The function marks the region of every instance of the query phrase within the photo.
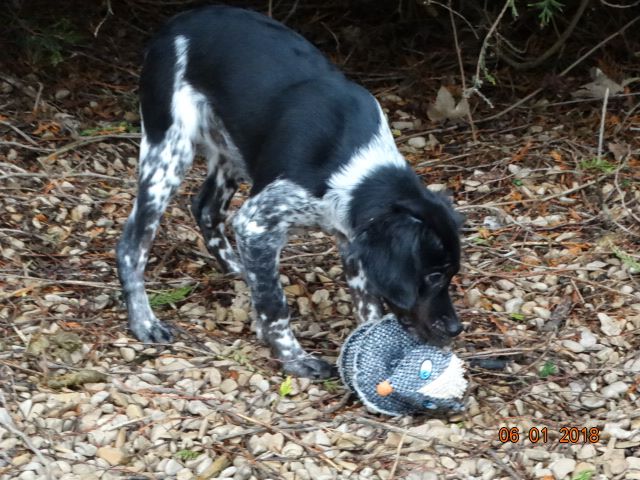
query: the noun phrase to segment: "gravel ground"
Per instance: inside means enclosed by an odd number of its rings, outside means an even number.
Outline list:
[[[464,265],[452,288],[466,330],[452,347],[469,365],[469,386],[464,413],[440,417],[391,418],[369,414],[356,399],[347,397],[338,379],[320,382],[284,378],[250,329],[250,301],[244,281],[218,274],[189,215],[189,199],[203,173],[198,165],[167,212],[146,275],[156,311],[180,330],[175,344],[144,346],[129,336],[115,274],[113,247],[132,202],[137,148],[136,135],[108,124],[79,136],[87,117],[107,107],[105,98],[77,108],[64,107],[69,90],[46,91],[37,121],[29,116],[29,108],[14,106],[10,117],[2,117],[0,161],[0,250],[0,479],[279,479],[640,479],[640,357],[639,210],[638,115],[606,124],[605,163],[595,163],[599,106],[587,103],[579,117],[574,110],[545,110],[487,124],[474,144],[467,129],[434,128],[424,115],[406,113],[410,99],[381,95],[400,147],[431,189],[449,188],[468,219],[464,231]],[[308,349],[335,360],[342,342],[354,326],[349,294],[332,239],[318,232],[295,235],[283,255],[282,274],[299,338]],[[1,105],[16,100],[32,105],[30,89],[2,82]],[[115,109],[113,113],[136,123],[135,113]],[[610,108],[628,111],[628,105],[613,102]]]

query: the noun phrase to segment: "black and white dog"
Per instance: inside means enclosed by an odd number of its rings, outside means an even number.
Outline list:
[[[327,362],[305,353],[292,333],[286,299],[279,281],[279,254],[287,239],[288,230],[295,226],[318,227],[336,235],[359,321],[382,317],[383,302],[409,327],[425,338],[441,344],[463,330],[449,298],[448,286],[460,263],[459,218],[445,197],[427,190],[399,153],[378,102],[369,92],[349,80],[304,38],[275,21],[255,12],[220,6],[209,6],[175,16],[152,41],[146,54],[139,87],[144,132],[140,148],[138,195],[117,248],[118,271],[128,310],[130,330],[143,342],[170,342],[170,328],[153,315],[144,287],[144,272],[155,233],[164,210],[198,151],[208,159],[208,175],[193,202],[193,212],[209,249],[224,270],[243,275],[250,288],[256,315],[258,336],[270,346],[286,372],[300,376],[318,378],[329,376],[333,370]],[[229,203],[241,179],[252,182],[251,196],[238,211],[232,222],[236,234],[237,256],[226,237],[224,226]]]

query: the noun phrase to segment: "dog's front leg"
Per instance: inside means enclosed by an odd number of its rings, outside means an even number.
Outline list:
[[[284,371],[293,375],[310,378],[326,378],[335,375],[335,368],[328,363],[305,352],[295,337],[290,327],[290,315],[284,292],[279,279],[279,254],[286,241],[289,226],[306,213],[303,202],[296,201],[295,192],[284,190],[276,182],[245,203],[236,215],[233,222],[239,255],[244,268],[245,279],[251,291],[253,306],[256,312],[257,333],[259,338],[270,346],[275,357],[282,362]]]
[[[340,235],[337,241],[343,264],[346,279],[349,286],[357,320],[361,323],[377,320],[381,318],[384,314],[382,303],[378,297],[372,293],[365,275],[359,260],[352,258],[348,255],[349,242],[346,238]]]

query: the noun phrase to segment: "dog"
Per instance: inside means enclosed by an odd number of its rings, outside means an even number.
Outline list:
[[[318,227],[336,236],[359,322],[382,318],[385,303],[403,324],[434,344],[444,344],[463,330],[447,290],[460,265],[460,217],[444,195],[428,191],[399,152],[378,102],[367,90],[349,80],[308,41],[280,23],[258,13],[225,6],[208,6],[177,15],[158,32],[146,51],[140,82],[140,105],[143,136],[140,144],[138,194],[117,246],[118,274],[128,312],[129,328],[138,339],[149,344],[171,342],[170,328],[152,313],[144,286],[144,270],[161,217],[197,152],[208,160],[208,174],[192,203],[192,211],[209,250],[224,271],[242,275],[250,288],[258,338],[267,343],[287,374],[320,379],[335,374],[331,364],[304,351],[291,330],[287,303],[279,278],[279,255],[292,227]],[[225,234],[225,221],[232,196],[242,181],[251,182],[250,196],[233,217],[237,254]]]

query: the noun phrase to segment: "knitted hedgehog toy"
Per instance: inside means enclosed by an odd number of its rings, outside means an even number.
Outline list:
[[[424,343],[409,333],[398,321],[394,315],[385,315],[380,321],[363,323],[355,329],[347,339],[342,348],[338,363],[341,378],[351,391],[356,392],[367,408],[373,412],[394,415],[416,414],[428,410],[446,409],[459,410],[463,408],[461,398],[467,388],[467,381],[464,377],[464,367],[462,361],[452,353]]]

